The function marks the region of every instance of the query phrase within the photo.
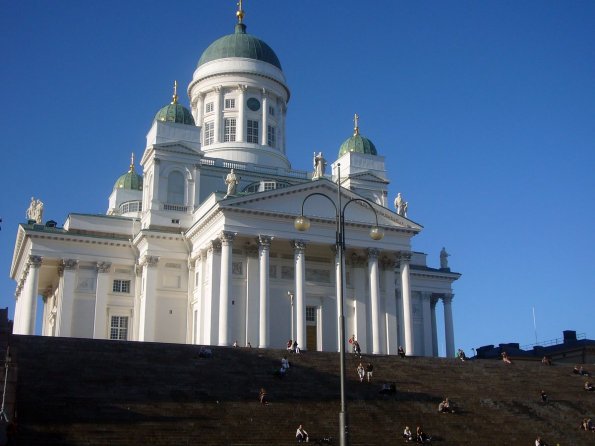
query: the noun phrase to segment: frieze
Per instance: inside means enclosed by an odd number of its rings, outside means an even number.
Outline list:
[[[245,253],[247,257],[257,257],[258,255],[258,247],[255,245],[246,245],[245,248]]]
[[[351,266],[355,268],[361,268],[365,267],[367,262],[366,261],[365,257],[361,256],[356,253],[352,253],[351,258]]]

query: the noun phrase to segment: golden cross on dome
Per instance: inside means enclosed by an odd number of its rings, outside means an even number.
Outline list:
[[[238,8],[236,15],[238,19],[238,23],[240,24],[243,23],[243,19],[245,15],[245,14],[242,7],[243,1],[244,0],[239,0],[237,4]]]
[[[134,152],[132,152],[131,155],[131,160],[129,170],[130,172],[134,172]]]
[[[357,113],[355,113],[354,116],[354,136],[359,134],[359,117]]]
[[[172,104],[177,104],[178,100],[177,89],[177,80],[175,80],[174,83],[174,92],[172,98]]]

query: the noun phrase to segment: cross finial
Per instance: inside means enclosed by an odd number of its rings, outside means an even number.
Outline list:
[[[131,155],[131,160],[130,164],[129,169],[130,172],[134,172],[135,168],[134,167],[134,152],[132,152]]]
[[[245,13],[242,8],[243,0],[239,0],[237,4],[238,8],[236,15],[238,19],[238,23],[241,24],[243,23],[243,19],[245,15]]]
[[[177,104],[178,100],[177,89],[177,80],[175,80],[174,83],[174,90],[172,98],[172,104]]]
[[[357,113],[355,113],[354,116],[354,136],[359,134],[359,117]]]

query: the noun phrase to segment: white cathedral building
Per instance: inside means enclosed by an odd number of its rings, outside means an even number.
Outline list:
[[[339,147],[328,173],[320,153],[314,173],[292,169],[286,154],[285,123],[290,93],[279,59],[269,45],[246,32],[243,11],[238,10],[235,32],[215,40],[202,54],[188,89],[191,111],[179,103],[176,91],[172,101],[157,113],[146,138],[146,147],[140,161],[142,175],[136,172],[133,158],[129,170],[114,183],[106,215],[71,213],[61,227],[30,214],[29,222],[19,225],[10,275],[17,282],[14,333],[53,336],[230,346],[235,342],[242,346],[282,348],[292,338],[305,350],[337,351],[339,347],[337,283],[344,282],[345,335],[355,335],[364,353],[395,354],[401,344],[410,355],[438,356],[438,337],[443,338],[447,356],[454,356],[454,334],[452,312],[452,283],[461,276],[449,270],[444,250],[440,268],[428,267],[425,254],[412,250],[412,238],[424,228],[389,206],[385,160],[370,140],[360,135],[357,120],[354,131]],[[336,247],[337,214],[344,214],[345,255],[342,269]],[[293,223],[301,212],[311,220],[310,230],[299,233]],[[437,333],[436,307],[439,301],[443,305],[444,333]],[[385,235],[381,240],[370,239],[369,232],[376,223]],[[329,201],[337,202],[339,181],[342,203],[350,203],[338,213]],[[38,303],[43,305],[42,327],[35,327]]]

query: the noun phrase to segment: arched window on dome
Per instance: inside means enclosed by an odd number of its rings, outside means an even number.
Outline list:
[[[176,204],[183,205],[185,202],[185,182],[183,174],[178,171],[173,171],[168,175],[167,190],[167,203],[172,204]]]

